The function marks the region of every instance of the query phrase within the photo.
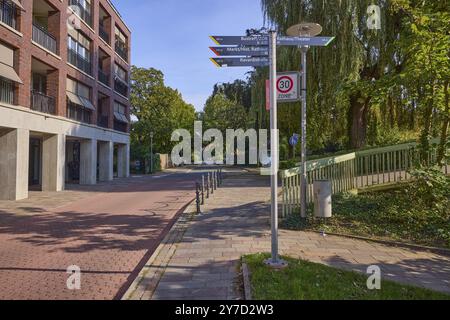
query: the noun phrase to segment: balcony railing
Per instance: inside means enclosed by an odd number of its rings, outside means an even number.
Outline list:
[[[127,48],[125,44],[121,41],[117,39],[116,38],[115,49],[116,53],[126,61],[128,61],[128,57]]]
[[[72,49],[68,49],[68,62],[90,75],[92,74],[92,67],[91,62],[82,57],[76,52]]]
[[[118,121],[114,121],[114,130],[122,132],[127,132],[128,125],[125,123]]]
[[[99,34],[100,36],[105,42],[109,44],[110,43],[110,39],[109,34],[106,30],[102,25],[99,25]]]
[[[44,28],[36,23],[33,22],[32,35],[32,39],[37,43],[53,53],[57,54],[57,43],[56,38],[52,35]]]
[[[14,29],[17,29],[17,11],[18,13],[16,6],[9,1],[4,0],[0,0],[0,21],[4,23]]]
[[[108,128],[109,126],[109,118],[108,116],[98,115],[97,124],[99,127]]]
[[[31,109],[37,111],[50,114],[56,114],[56,106],[55,99],[44,94],[33,90],[31,92]]]
[[[13,104],[14,100],[14,83],[8,80],[6,80],[2,78],[0,78],[0,101],[9,104]]]
[[[128,87],[121,79],[116,76],[115,78],[114,85],[114,90],[118,93],[125,97],[128,97]]]
[[[100,69],[98,69],[98,80],[102,83],[108,86],[109,88],[110,84],[110,76]]]
[[[83,7],[79,0],[69,0],[69,5],[77,7],[76,10],[73,10],[90,26],[92,26],[92,17],[90,12]]]
[[[72,103],[68,100],[67,107],[67,118],[69,118],[80,122],[87,123],[91,123],[91,116],[92,112],[91,111],[87,109]]]

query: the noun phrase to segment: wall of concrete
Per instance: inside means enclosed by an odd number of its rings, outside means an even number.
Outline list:
[[[19,128],[21,129],[8,130],[2,129],[0,132],[0,200],[20,200],[28,198],[28,182],[29,160],[29,130]]]

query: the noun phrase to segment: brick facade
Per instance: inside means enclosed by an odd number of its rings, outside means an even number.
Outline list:
[[[130,61],[124,61],[115,51],[115,39],[114,34],[115,26],[119,27],[128,40],[128,57],[130,57],[130,44],[131,35],[130,31],[108,0],[91,0],[92,27],[82,21],[80,23],[80,30],[91,42],[91,53],[92,73],[89,75],[68,63],[68,51],[67,47],[68,33],[67,19],[74,13],[68,8],[70,0],[22,0],[23,10],[18,17],[18,26],[16,31],[0,22],[0,42],[15,49],[15,69],[24,85],[17,85],[14,102],[16,105],[31,108],[31,84],[32,63],[33,59],[43,63],[51,69],[47,74],[47,95],[56,99],[56,115],[66,116],[67,105],[66,90],[66,81],[67,77],[73,78],[91,88],[91,101],[96,108],[91,117],[91,124],[97,125],[97,101],[99,92],[109,97],[107,106],[104,106],[103,114],[109,116],[108,128],[114,129],[114,117],[113,106],[115,100],[128,107],[126,111],[129,120],[130,103],[128,98],[122,96],[114,91],[114,63],[118,64],[130,74]],[[32,39],[33,21],[33,4],[37,1],[44,3],[53,9],[48,12],[47,29],[54,37],[57,43],[56,54],[54,54],[35,43]],[[107,70],[110,77],[110,87],[103,85],[98,81],[99,47],[110,57]],[[111,17],[106,20],[105,26],[109,34],[110,44],[106,43],[99,35],[99,5]]]

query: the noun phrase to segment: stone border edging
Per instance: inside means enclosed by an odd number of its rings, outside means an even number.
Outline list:
[[[176,219],[171,228],[149,259],[120,300],[150,300],[162,277],[169,262],[176,250],[175,246],[178,241],[181,240],[186,230],[189,223],[195,216],[195,198],[194,200],[189,201],[184,211]]]
[[[372,242],[388,245],[413,249],[417,249],[430,252],[442,254],[450,256],[450,249],[434,247],[425,246],[414,244],[399,242],[395,241],[371,238],[360,236],[344,234],[325,232],[327,235],[347,238]],[[315,231],[309,231],[319,234],[323,232]],[[309,232],[305,230],[304,232]]]
[[[251,287],[250,276],[250,272],[248,266],[245,262],[242,261],[242,269],[243,283],[244,295],[244,299],[248,301],[253,300],[252,298]]]

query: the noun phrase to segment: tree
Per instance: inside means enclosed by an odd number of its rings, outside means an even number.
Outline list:
[[[194,123],[196,116],[194,107],[184,101],[180,92],[164,85],[164,76],[162,72],[153,68],[147,69],[133,66],[131,76],[131,94],[132,114],[136,117],[138,121],[132,124],[131,135],[132,156],[136,158],[143,159],[147,157],[150,151],[150,133],[154,132],[153,145],[155,151],[161,153],[170,153],[174,145],[171,141],[172,132],[177,129],[186,129],[192,132]]]

